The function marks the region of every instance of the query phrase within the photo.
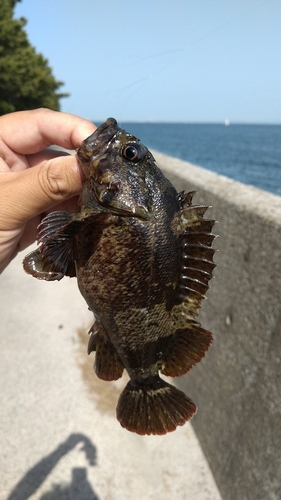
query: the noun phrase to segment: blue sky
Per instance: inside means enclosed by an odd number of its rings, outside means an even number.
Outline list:
[[[60,90],[70,92],[71,96],[61,100],[62,111],[73,113],[95,121],[113,116],[119,121],[169,121],[192,122],[221,122],[228,118],[230,122],[247,123],[281,123],[281,0],[37,0],[23,0],[15,8],[15,17],[25,17],[28,21],[26,29],[31,44],[48,59],[56,78],[66,83]]]

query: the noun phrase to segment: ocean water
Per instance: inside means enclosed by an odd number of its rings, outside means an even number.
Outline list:
[[[223,124],[194,124],[172,123],[128,123],[120,122],[120,126],[137,137],[148,147],[169,155],[174,156],[244,183],[252,185],[275,194],[281,196],[281,125],[249,125],[231,124],[227,127]]]

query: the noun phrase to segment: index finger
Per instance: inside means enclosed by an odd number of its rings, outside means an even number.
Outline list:
[[[63,147],[67,149],[74,149],[78,147],[82,141],[96,130],[95,126],[92,122],[71,114],[54,111],[42,108],[29,111],[21,111],[5,115],[0,118],[0,137],[7,146],[15,152],[23,155],[35,153],[51,145],[55,144]]]

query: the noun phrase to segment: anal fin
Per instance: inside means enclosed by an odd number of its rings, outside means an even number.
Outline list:
[[[116,350],[108,338],[106,331],[100,323],[96,322],[93,326],[90,331],[91,334],[88,345],[88,354],[94,350],[96,352],[95,356],[94,369],[98,377],[103,380],[110,381],[119,379],[122,375],[124,370],[124,367],[118,354]]]

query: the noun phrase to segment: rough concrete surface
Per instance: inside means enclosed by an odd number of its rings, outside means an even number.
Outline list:
[[[59,282],[50,283],[39,281],[24,273],[21,262],[24,254],[20,254],[0,276],[0,302],[1,356],[0,369],[2,402],[0,440],[0,467],[1,473],[0,500],[65,500],[133,500],[222,500],[193,428],[188,424],[165,436],[139,436],[122,429],[115,417],[115,407],[124,380],[113,383],[98,380],[93,370],[93,354],[89,358],[86,353],[87,331],[92,321],[92,316],[78,291],[75,279],[66,278]]]
[[[213,345],[204,359],[184,377],[177,384],[188,393],[197,404],[199,409],[192,422],[224,500],[281,500],[281,198],[253,187],[240,183],[180,160],[155,153],[159,165],[179,190],[198,190],[193,202],[207,204],[213,206],[205,215],[219,221],[214,230],[220,237],[213,243],[219,251],[215,254],[216,268],[207,299],[203,304],[200,315],[202,325],[214,333]]]

